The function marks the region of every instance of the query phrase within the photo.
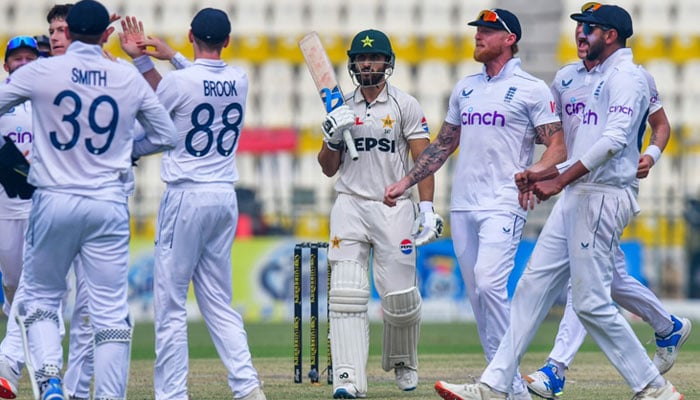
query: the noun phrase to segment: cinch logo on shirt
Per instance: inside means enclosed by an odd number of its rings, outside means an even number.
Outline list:
[[[375,148],[381,152],[395,153],[395,140],[391,140],[386,138],[377,139],[375,138],[369,137],[367,138],[354,138],[355,147],[357,151],[370,151]]]
[[[27,131],[22,132],[21,127],[17,127],[17,132],[8,132],[7,135],[13,142],[21,144],[24,143],[32,143],[33,141],[33,135],[31,132]]]
[[[505,126],[505,116],[497,111],[483,113],[473,112],[473,107],[470,107],[467,111],[461,114],[462,120],[462,125],[478,125],[493,126],[500,125],[501,127]]]
[[[588,124],[597,125],[598,123],[598,117],[596,113],[591,110],[587,110],[589,111],[584,111],[581,118],[582,118],[582,123],[588,125]]]
[[[610,113],[620,113],[631,116],[633,115],[633,109],[630,107],[619,105],[615,105],[617,106],[610,106],[609,110],[607,111]]]
[[[564,109],[566,114],[570,116],[578,114],[582,114],[585,108],[585,103],[581,102],[574,102],[576,103],[572,103],[566,104],[566,105]]]

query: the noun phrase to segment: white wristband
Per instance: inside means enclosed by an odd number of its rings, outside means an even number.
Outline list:
[[[419,210],[421,213],[428,212],[433,212],[434,210],[432,201],[420,201],[419,204]]]
[[[645,150],[643,154],[651,156],[654,162],[655,165],[659,159],[661,155],[661,151],[659,147],[653,144],[648,146]]]
[[[143,55],[133,59],[133,63],[137,70],[142,74],[155,68],[154,64],[148,55]]]
[[[179,52],[178,52],[170,59],[170,63],[178,70],[183,69],[190,65],[192,63]]]

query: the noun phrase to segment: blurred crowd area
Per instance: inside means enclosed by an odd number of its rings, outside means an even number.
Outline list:
[[[560,65],[575,61],[574,24],[569,15],[580,10],[584,0],[352,0],[102,0],[109,10],[122,16],[133,15],[142,20],[147,34],[162,37],[187,57],[193,57],[187,38],[190,20],[197,10],[209,6],[227,10],[232,22],[232,42],[223,55],[229,63],[241,65],[249,72],[250,87],[244,133],[236,160],[241,176],[238,186],[242,217],[239,232],[243,235],[285,234],[318,238],[327,238],[328,214],[334,198],[333,180],[323,176],[315,160],[321,141],[320,123],[325,113],[297,46],[298,39],[311,30],[318,30],[336,67],[341,86],[346,92],[355,88],[347,72],[345,52],[354,33],[371,27],[388,33],[398,59],[390,82],[415,96],[422,105],[433,135],[439,130],[453,85],[465,75],[481,71],[481,65],[472,60],[474,28],[465,25],[482,10],[495,7],[510,9],[519,17],[524,32],[519,47],[524,69],[549,83]],[[614,2],[632,13],[635,34],[630,41],[637,62],[643,64],[656,79],[661,98],[672,125],[672,139],[648,179],[642,182],[639,198],[643,211],[630,225],[624,238],[642,243],[645,249],[644,268],[661,293],[677,298],[691,292],[687,285],[700,284],[700,249],[700,214],[694,202],[700,194],[700,74],[700,0],[621,0]],[[135,234],[151,235],[163,186],[159,176],[159,157],[142,160],[136,170],[136,192],[131,201]],[[46,12],[56,2],[43,0],[0,0],[0,40],[19,34],[47,33]],[[453,164],[450,160],[436,175],[436,211],[448,216]],[[526,236],[536,237],[551,207],[552,200],[532,212],[527,225]],[[114,54],[123,57],[116,33],[104,47]],[[156,65],[163,74],[173,67],[162,61]]]

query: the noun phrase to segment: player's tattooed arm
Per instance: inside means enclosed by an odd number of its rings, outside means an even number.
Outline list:
[[[408,175],[410,186],[411,186],[421,181],[425,178],[433,174],[441,167],[451,154],[455,151],[459,144],[460,138],[460,126],[451,124],[444,122],[435,140],[423,151],[415,162],[413,168]]]
[[[400,180],[386,187],[383,202],[387,205],[391,207],[395,206],[399,197],[410,187],[436,172],[459,145],[460,137],[460,126],[450,124],[445,122],[442,126],[437,138],[427,147],[422,152],[419,157],[415,160],[413,169],[408,174]]]
[[[651,135],[649,145],[640,156],[637,173],[637,178],[643,178],[647,177],[653,165],[655,164],[668,143],[670,136],[671,128],[666,114],[663,108],[648,116],[648,121],[651,128]]]
[[[567,151],[562,128],[561,122],[557,122],[541,125],[536,127],[536,143],[544,144],[547,148],[542,155],[540,160],[528,168],[529,171],[538,172],[549,169],[566,160],[567,156]]]

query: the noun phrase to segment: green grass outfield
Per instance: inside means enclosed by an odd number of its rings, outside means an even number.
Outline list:
[[[464,382],[481,373],[485,365],[475,326],[468,323],[424,324],[422,328],[419,354],[420,360],[420,384],[415,392],[400,392],[395,386],[393,374],[381,370],[380,352],[382,329],[381,325],[372,325],[370,356],[368,368],[369,382],[368,399],[438,399],[433,389],[434,382],[439,379],[455,382]],[[311,386],[306,378],[303,384],[293,384],[292,341],[292,323],[248,323],[246,327],[255,365],[264,383],[267,399],[332,399],[330,386],[325,384],[325,375],[321,376],[323,385]],[[632,394],[628,387],[591,340],[587,339],[567,376],[564,399],[579,399],[614,400],[631,398]],[[226,373],[218,357],[203,323],[193,323],[189,325],[190,343],[190,390],[192,399],[223,400],[232,398],[226,380]],[[149,324],[137,324],[135,332],[128,399],[153,399],[153,326]],[[694,332],[682,350],[678,362],[667,376],[685,396],[686,400],[700,399],[700,383],[697,378],[700,367],[700,333]],[[522,364],[522,370],[526,373],[541,366],[551,346],[558,321],[549,319],[542,326]],[[645,324],[637,323],[632,325],[651,356],[655,348],[652,330]],[[320,367],[325,370],[326,362],[325,324],[320,329]],[[32,399],[27,379],[22,378],[19,399]],[[308,373],[308,327],[304,328],[304,373]],[[0,328],[4,330],[4,322]]]

